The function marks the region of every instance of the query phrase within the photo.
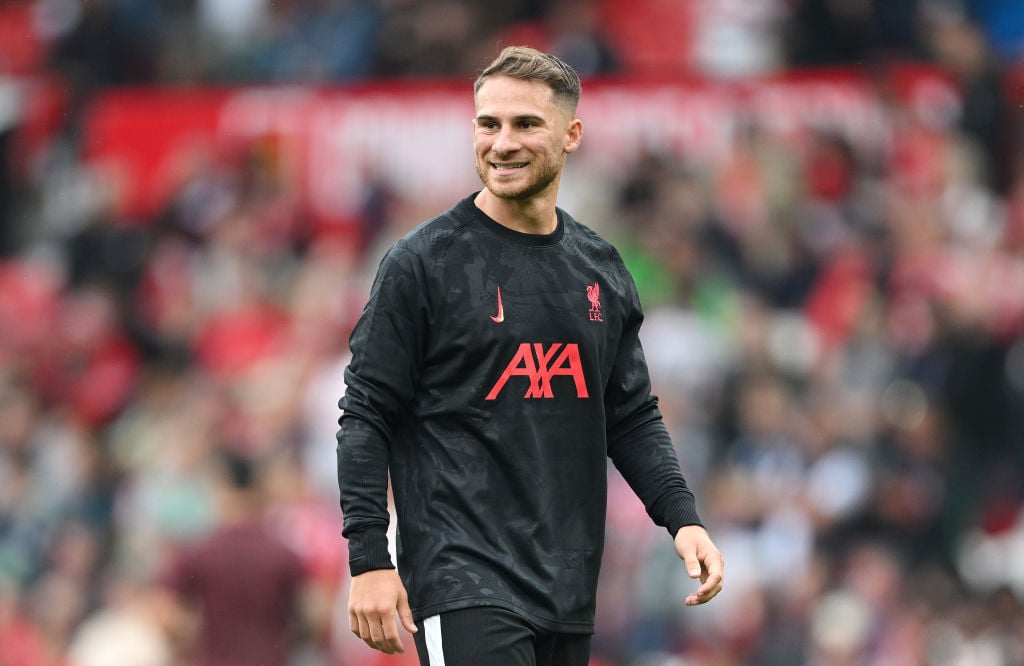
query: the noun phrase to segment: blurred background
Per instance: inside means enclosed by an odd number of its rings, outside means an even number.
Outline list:
[[[594,666],[861,665],[1024,665],[1024,4],[1016,0],[433,0],[3,0],[0,4],[0,663],[5,666],[406,665],[413,659],[375,654],[350,636],[346,611],[347,558],[335,483],[334,441],[349,335],[382,252],[406,230],[478,188],[471,153],[472,78],[504,45],[523,43],[558,53],[583,74],[584,147],[568,165],[559,203],[617,244],[637,280],[648,316],[643,339],[661,403],[699,507],[727,561],[726,590],[709,606],[685,609],[681,601],[691,587],[667,540],[615,473],[611,478],[609,526],[593,655]]]

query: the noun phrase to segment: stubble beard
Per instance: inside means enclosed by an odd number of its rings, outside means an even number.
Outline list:
[[[540,172],[530,178],[522,184],[514,184],[504,185],[489,177],[494,173],[488,162],[478,160],[476,166],[478,175],[481,181],[488,190],[498,198],[511,201],[516,200],[524,200],[533,197],[549,188],[557,179],[561,169],[561,165],[550,162],[544,164]]]

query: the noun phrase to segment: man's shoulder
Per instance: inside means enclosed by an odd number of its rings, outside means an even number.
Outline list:
[[[463,202],[459,202],[447,210],[419,224],[409,231],[395,243],[395,248],[423,256],[435,256],[450,244],[451,240],[462,232],[470,223],[470,219],[465,215]]]
[[[610,259],[619,259],[619,253],[614,244],[590,227],[579,221],[563,210],[560,209],[565,227],[566,237],[573,239],[575,243],[584,247],[591,253]]]

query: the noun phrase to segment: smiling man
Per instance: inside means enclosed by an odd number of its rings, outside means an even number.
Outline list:
[[[578,75],[559,58],[525,47],[507,47],[479,76],[474,87],[476,111],[473,123],[476,166],[484,187],[399,240],[382,260],[367,304],[350,340],[352,352],[338,435],[338,474],[352,577],[349,610],[351,629],[371,647],[389,654],[404,651],[399,624],[412,634],[423,666],[587,666],[605,529],[608,457],[639,496],[654,522],[667,529],[690,576],[701,582],[683,603],[696,606],[713,598],[722,587],[723,560],[700,521],[654,397],[638,335],[643,317],[635,286],[616,249],[555,205],[565,159],[579,147],[584,129],[576,114],[581,89]],[[389,474],[398,521],[398,569],[390,559],[387,540]]]
[[[567,156],[577,149],[582,138],[582,122],[574,116],[580,92],[567,73],[561,81],[561,69],[557,67],[551,73],[552,81],[517,78],[515,69],[482,77],[475,84],[476,115],[474,132],[477,170],[485,187],[476,197],[475,204],[492,218],[509,227],[527,233],[551,233],[557,226],[555,206],[560,178]]]

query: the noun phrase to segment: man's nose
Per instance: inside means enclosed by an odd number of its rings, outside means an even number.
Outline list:
[[[494,152],[502,155],[511,153],[516,151],[520,146],[513,128],[505,126],[501,129],[496,137],[492,148]]]

